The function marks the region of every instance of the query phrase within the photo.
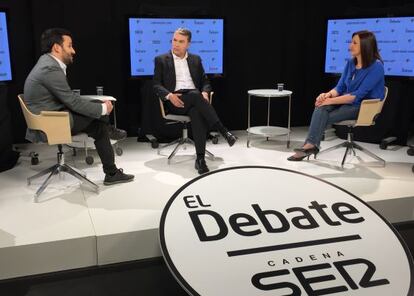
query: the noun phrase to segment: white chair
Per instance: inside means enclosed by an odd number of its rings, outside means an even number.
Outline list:
[[[386,86],[385,89],[384,100],[376,99],[368,99],[362,101],[357,120],[347,120],[335,123],[335,125],[348,126],[347,140],[342,143],[326,149],[318,153],[316,157],[320,157],[320,155],[324,154],[339,148],[346,148],[342,161],[341,166],[343,167],[348,154],[352,152],[355,157],[356,155],[355,149],[357,149],[371,157],[377,160],[385,167],[385,160],[384,160],[378,156],[354,142],[353,137],[353,131],[355,127],[362,126],[371,126],[375,125],[375,121],[381,112],[384,104],[386,100],[388,93],[388,89]]]
[[[407,154],[411,156],[414,156],[414,145],[409,145],[409,147],[407,151]],[[412,167],[412,171],[414,174],[414,164]]]
[[[39,195],[43,192],[50,182],[53,177],[61,172],[65,172],[75,177],[81,181],[87,184],[97,193],[99,193],[99,186],[87,179],[85,174],[79,172],[65,163],[64,158],[64,154],[62,150],[62,145],[72,143],[72,139],[70,127],[69,114],[68,112],[54,111],[43,111],[38,115],[31,113],[24,102],[22,93],[18,97],[27,125],[29,129],[41,131],[45,134],[49,145],[58,145],[57,159],[57,163],[51,167],[46,169],[27,179],[29,186],[33,180],[48,174],[49,175],[36,192],[34,198],[35,203]],[[88,136],[83,133],[76,135],[76,139],[80,141],[86,141]]]
[[[179,138],[171,142],[161,146],[159,146],[158,150],[158,154],[161,154],[161,150],[167,147],[171,146],[176,145],[172,152],[168,157],[168,164],[170,164],[172,159],[176,154],[182,146],[185,150],[185,145],[189,144],[194,146],[194,142],[188,136],[188,125],[191,121],[191,118],[186,115],[166,114],[163,102],[160,98],[159,100],[161,113],[162,117],[168,121],[167,124],[180,124],[182,127],[182,136]],[[206,154],[212,159],[214,160],[215,156],[210,152],[206,149]],[[210,92],[209,103],[211,104],[214,92]],[[217,143],[217,136],[213,136],[215,143]]]

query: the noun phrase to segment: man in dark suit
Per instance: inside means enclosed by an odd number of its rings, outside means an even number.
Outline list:
[[[211,86],[207,77],[205,74],[200,56],[188,52],[191,40],[191,31],[184,28],[179,28],[174,33],[171,52],[156,57],[153,83],[155,94],[163,100],[164,100],[168,110],[175,114],[184,115],[189,115],[191,119],[191,123],[197,156],[195,167],[200,175],[209,171],[205,161],[205,151],[207,132],[211,129],[215,129],[219,131],[228,142],[229,146],[233,146],[237,138],[224,127],[218,117],[214,109],[209,103],[209,93],[211,90]]]
[[[108,116],[113,109],[111,101],[97,102],[81,99],[79,94],[72,91],[66,79],[66,67],[73,62],[73,58],[75,51],[72,45],[72,34],[67,30],[59,28],[53,28],[45,31],[41,37],[41,45],[42,55],[26,79],[24,87],[24,99],[27,106],[30,111],[35,114],[40,114],[41,111],[68,111],[70,116],[70,121],[72,134],[83,132],[95,139],[95,146],[103,165],[103,170],[105,174],[104,185],[110,185],[119,183],[132,181],[135,176],[123,173],[122,169],[116,168],[114,153],[110,142],[110,138],[118,140],[126,137],[126,132],[122,130],[116,129],[110,125]]]

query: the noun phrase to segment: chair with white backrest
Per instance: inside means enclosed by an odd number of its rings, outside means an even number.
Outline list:
[[[37,197],[43,192],[50,182],[52,177],[62,172],[65,172],[73,176],[92,187],[95,192],[99,193],[99,186],[87,179],[85,174],[79,172],[65,163],[64,158],[64,154],[62,150],[62,145],[72,143],[73,139],[80,142],[85,142],[88,136],[84,133],[78,134],[72,137],[71,133],[69,117],[69,113],[62,111],[43,111],[38,115],[31,113],[24,102],[23,96],[21,93],[18,97],[28,129],[35,130],[43,132],[49,145],[58,145],[57,159],[57,163],[51,167],[46,169],[27,179],[29,186],[31,181],[47,174],[49,175],[39,188],[35,194],[35,202],[37,201]]]
[[[342,147],[346,148],[345,153],[342,160],[341,166],[343,167],[348,154],[352,152],[355,157],[356,155],[355,149],[357,149],[371,157],[377,160],[385,166],[385,160],[376,155],[365,148],[354,142],[353,137],[353,128],[361,126],[371,126],[375,125],[375,121],[381,112],[384,104],[386,100],[388,93],[388,89],[389,88],[385,87],[384,98],[383,100],[377,99],[369,99],[361,101],[361,106],[356,120],[347,120],[334,123],[335,125],[348,126],[347,141],[329,148],[318,153],[317,155],[318,157],[322,154],[329,152]]]
[[[172,159],[176,154],[181,147],[185,147],[186,143],[194,146],[194,143],[192,139],[188,138],[188,125],[191,121],[190,117],[186,115],[178,115],[171,113],[166,113],[164,106],[164,102],[159,98],[161,113],[162,117],[168,121],[167,124],[181,124],[182,128],[182,136],[179,138],[171,142],[161,146],[158,149],[158,154],[160,154],[162,149],[176,144],[174,149],[168,157],[168,164],[170,164]],[[210,152],[206,149],[206,154],[212,159],[214,160],[215,156]],[[209,98],[209,103],[211,104],[214,92],[211,92]]]

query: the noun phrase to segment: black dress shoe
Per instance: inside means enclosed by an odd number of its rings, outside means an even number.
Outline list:
[[[209,172],[209,170],[206,164],[205,159],[196,159],[195,164],[195,168],[198,172],[199,174],[203,174]]]
[[[123,171],[120,167],[113,175],[107,174],[106,173],[105,178],[103,184],[106,185],[111,185],[115,184],[124,183],[128,182],[133,181],[134,177],[135,176],[131,174],[127,174],[123,173]]]
[[[116,128],[112,125],[108,125],[108,128],[109,138],[113,140],[122,140],[126,138],[127,136],[127,132],[124,130]]]
[[[230,147],[234,145],[237,140],[237,137],[233,135],[230,131],[226,131],[223,135],[223,136],[226,140],[228,144]]]

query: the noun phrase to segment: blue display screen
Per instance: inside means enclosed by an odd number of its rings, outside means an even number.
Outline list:
[[[336,19],[328,20],[327,29],[327,37],[325,61],[325,73],[342,73],[347,60],[350,58],[349,48],[349,44],[352,38],[352,34],[357,31],[363,30],[367,30],[371,31],[375,34],[381,56],[384,62],[385,75],[394,76],[401,76],[414,77],[414,17],[393,17],[391,18],[372,18],[350,19]]]
[[[177,28],[184,27],[189,29],[192,33],[192,37],[189,52],[201,56],[204,69],[207,74],[223,74],[223,19],[198,19],[176,18],[129,18],[130,57],[131,65],[131,76],[144,76],[153,75],[154,71],[154,58],[158,55],[165,53],[171,50],[171,42],[174,32]]]
[[[8,81],[12,79],[11,71],[10,58],[10,57],[7,28],[6,13],[4,12],[0,12],[0,81]]]

